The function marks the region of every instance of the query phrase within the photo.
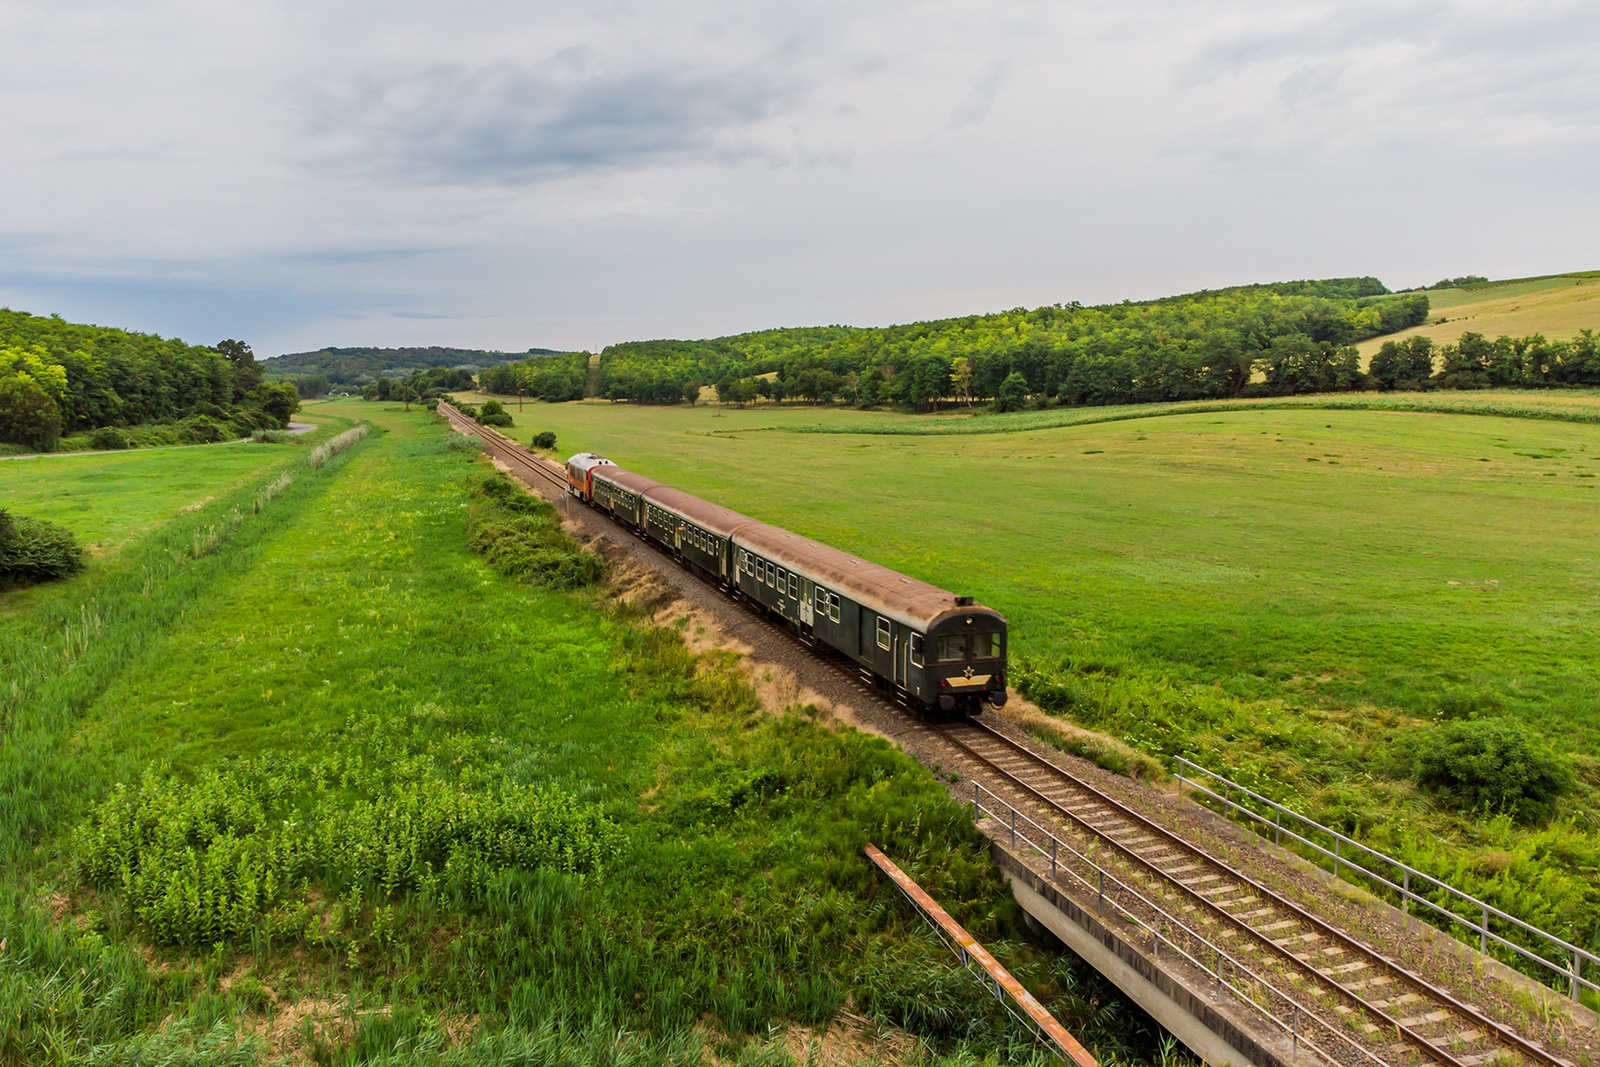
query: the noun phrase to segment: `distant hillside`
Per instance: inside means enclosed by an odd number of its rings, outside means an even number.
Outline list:
[[[1592,271],[1524,278],[1477,282],[1463,286],[1429,290],[1431,313],[1428,323],[1402,332],[1396,339],[1423,336],[1437,344],[1453,342],[1464,332],[1480,333],[1489,337],[1542,335],[1550,341],[1571,340],[1587,329],[1600,329],[1600,272]],[[1362,357],[1370,357],[1382,344],[1381,338],[1360,345]]]
[[[1245,285],[1144,301],[1087,307],[1076,302],[886,327],[859,328],[839,326],[768,330],[700,341],[669,340],[634,342],[607,347],[600,359],[598,393],[607,398],[670,404],[692,393],[696,384],[724,383],[723,393],[735,400],[791,397],[926,409],[947,398],[996,399],[1002,406],[1027,400],[1075,405],[1199,399],[1240,395],[1264,369],[1271,389],[1288,392],[1348,389],[1356,382],[1354,343],[1422,324],[1430,313],[1428,293],[1393,294],[1375,277],[1358,277]],[[740,380],[756,391],[748,396],[733,388]]]
[[[520,353],[438,347],[389,348],[361,347],[331,347],[311,352],[291,353],[263,360],[261,365],[268,375],[279,377],[322,375],[333,386],[367,384],[381,377],[403,378],[416,371],[441,367],[448,368],[463,367],[476,371],[486,367],[523,360],[535,356],[560,354],[555,350],[532,348]]]

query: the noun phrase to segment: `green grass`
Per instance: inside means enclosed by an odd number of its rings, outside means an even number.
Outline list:
[[[255,514],[251,484],[127,548],[122,557],[0,639],[0,664],[25,667],[34,688],[0,705],[1,846],[0,1063],[65,1063],[112,1056],[254,1062],[269,1051],[334,1063],[700,1063],[706,1055],[784,1063],[783,1028],[827,1023],[842,1006],[929,1042],[921,1055],[1026,1057],[1015,1031],[859,853],[873,839],[906,866],[1110,1060],[1156,1054],[1154,1030],[1080,965],[1033,950],[967,818],[928,773],[878,739],[761,711],[724,656],[693,657],[674,630],[654,629],[593,593],[561,593],[503,576],[468,548],[468,520],[487,461],[445,448],[445,430],[427,415],[353,403],[323,409],[371,419],[382,431],[316,470],[300,464],[289,487]],[[410,814],[464,807],[497,819],[530,788],[589,808],[619,832],[620,856],[573,866],[539,860],[469,864],[501,847],[489,838],[429,837],[453,859],[391,880],[370,862],[393,844],[406,846]],[[241,900],[257,848],[286,876],[253,912],[155,892],[118,872],[155,869]],[[224,530],[196,556],[189,522]],[[185,848],[206,878],[183,873]],[[142,781],[134,803],[115,790]],[[85,611],[79,637],[62,629]]]
[[[516,436],[553,428],[564,454],[588,449],[673,485],[980,599],[1010,619],[1016,677],[1051,711],[1162,757],[1183,754],[1234,773],[1313,813],[1359,831],[1515,911],[1584,942],[1600,935],[1600,834],[1600,667],[1590,637],[1600,622],[1600,573],[1594,531],[1600,519],[1600,408],[1591,392],[1541,395],[1441,394],[1096,410],[945,419],[799,408],[720,411],[579,404],[534,407],[517,416]],[[1401,733],[1444,717],[1503,714],[1530,722],[1577,765],[1581,783],[1550,830],[1530,830],[1463,812],[1416,789],[1390,756]]]
[[[1368,359],[1384,342],[1420,334],[1440,343],[1454,343],[1464,331],[1474,331],[1492,338],[1502,335],[1519,336],[1540,333],[1553,340],[1571,338],[1583,329],[1600,329],[1600,275],[1593,271],[1570,274],[1494,282],[1462,288],[1430,291],[1430,323],[1394,335],[1368,340],[1359,346],[1362,356]]]

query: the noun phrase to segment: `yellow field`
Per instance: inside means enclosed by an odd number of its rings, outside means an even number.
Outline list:
[[[1396,334],[1370,339],[1358,346],[1364,364],[1384,342],[1421,334],[1439,343],[1454,343],[1466,330],[1481,333],[1493,338],[1502,335],[1519,336],[1540,333],[1553,340],[1571,338],[1584,328],[1600,329],[1600,276],[1566,275],[1535,279],[1515,280],[1466,289],[1449,289],[1429,292],[1431,311],[1429,323]]]

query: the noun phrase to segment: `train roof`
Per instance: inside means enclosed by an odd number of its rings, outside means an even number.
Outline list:
[[[759,524],[756,520],[725,507],[714,504],[677,489],[659,484],[645,493],[646,499],[660,507],[723,537],[731,536],[745,527]]]
[[[657,481],[613,465],[595,470],[594,477],[618,486],[623,489],[636,493],[643,493],[661,486]]]
[[[781,563],[813,581],[848,594],[854,601],[923,632],[946,616],[984,614],[1005,621],[996,611],[970,602],[960,604],[956,594],[875,563],[858,558],[833,547],[766,523],[755,523],[738,531],[735,542]]]
[[[760,521],[613,465],[595,471],[595,477],[643,495],[648,502],[773,560],[819,584],[849,595],[851,599],[885,616],[924,632],[936,623],[951,615],[986,615],[1004,622],[1003,615],[973,602],[960,603],[954,593],[778,527]]]

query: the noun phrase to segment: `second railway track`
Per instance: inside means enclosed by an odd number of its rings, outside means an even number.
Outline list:
[[[1246,979],[1231,985],[1243,1010],[1264,1013],[1286,1034],[1304,1035],[1306,1052],[1340,1067],[1514,1067],[1518,1064],[1571,1067],[1570,1062],[1310,911],[1196,843],[1160,825],[1030,747],[980,721],[943,724],[916,722],[911,730],[922,734],[923,758],[954,770],[1065,842],[1117,880],[1114,908],[1168,945],[1204,954],[1222,943]],[[447,405],[444,413],[454,424],[486,440],[492,454],[528,482],[567,495],[565,475],[505,435],[471,421]],[[866,696],[894,708],[893,697],[859,677],[854,666],[822,647],[812,654]],[[718,588],[719,597],[744,609],[746,616],[788,631],[746,600]],[[1071,854],[1057,858],[1064,872],[1074,864]]]

